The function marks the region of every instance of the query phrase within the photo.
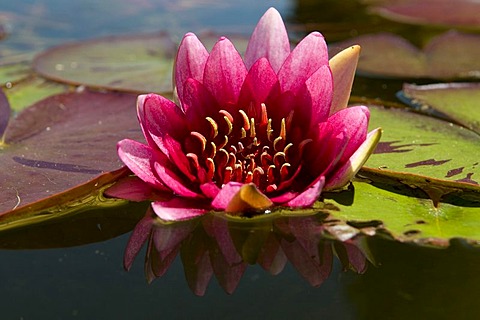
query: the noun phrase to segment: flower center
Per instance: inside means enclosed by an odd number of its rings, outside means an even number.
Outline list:
[[[239,110],[235,117],[225,110],[220,110],[217,115],[205,118],[207,124],[202,132],[192,131],[185,141],[184,148],[192,168],[196,170],[200,182],[214,181],[219,187],[231,181],[246,183],[253,183],[263,192],[275,192],[290,186],[293,180],[298,174],[301,168],[301,160],[305,146],[312,140],[304,139],[295,144],[287,134],[290,129],[293,117],[293,112],[275,124],[268,116],[266,106],[262,103],[260,117],[251,117],[243,110]]]

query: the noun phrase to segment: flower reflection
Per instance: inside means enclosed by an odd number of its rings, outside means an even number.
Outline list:
[[[125,252],[124,262],[125,268],[129,270],[136,256],[145,242],[148,242],[145,264],[145,271],[148,282],[164,275],[176,256],[180,254],[187,282],[191,290],[197,295],[203,296],[213,275],[228,294],[234,293],[248,265],[258,264],[265,270],[273,275],[279,274],[289,261],[306,281],[313,286],[319,286],[327,279],[332,269],[334,254],[338,257],[345,269],[349,269],[362,274],[367,266],[365,251],[359,244],[362,238],[352,236],[347,240],[342,242],[326,238],[325,215],[318,214],[307,216],[288,216],[275,214],[246,222],[237,218],[230,218],[217,214],[208,214],[198,218],[185,221],[171,223],[159,219],[151,209],[133,231]]]

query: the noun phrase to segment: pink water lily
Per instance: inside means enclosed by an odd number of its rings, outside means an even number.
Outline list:
[[[356,46],[344,50],[329,61],[326,43],[323,36],[317,32],[309,33],[292,51],[284,24],[279,13],[271,7],[261,18],[252,35],[243,59],[229,39],[221,37],[209,53],[193,33],[186,34],[180,45],[175,63],[174,78],[175,103],[160,95],[150,94],[139,96],[137,106],[138,116],[147,144],[127,139],[118,142],[118,153],[121,159],[144,184],[144,188],[170,193],[172,197],[159,199],[152,203],[152,208],[159,217],[165,220],[180,220],[192,218],[212,210],[222,210],[233,213],[252,212],[276,206],[309,207],[317,200],[322,190],[342,188],[350,181],[374,149],[380,137],[380,128],[368,133],[369,110],[363,106],[347,107],[360,48]],[[124,197],[138,199],[133,190],[130,196],[123,191]],[[152,194],[148,190],[140,194]]]

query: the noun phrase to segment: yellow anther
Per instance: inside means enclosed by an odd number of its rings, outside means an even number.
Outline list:
[[[216,122],[210,117],[206,117],[206,119],[209,123],[211,127],[212,131],[212,139],[216,137],[218,134],[218,126]]]
[[[241,114],[243,122],[243,127],[245,130],[249,130],[250,128],[250,123],[247,115],[244,110],[239,110],[240,115]]]
[[[252,138],[256,136],[255,127],[255,122],[254,118],[251,118],[250,121],[250,137]]]

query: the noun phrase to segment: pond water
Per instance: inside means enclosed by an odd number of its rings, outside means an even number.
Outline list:
[[[397,242],[381,236],[364,238],[359,261],[350,255],[350,266],[335,256],[331,261],[324,256],[320,257],[320,266],[324,263],[324,280],[314,283],[299,270],[311,275],[319,270],[298,260],[288,262],[280,273],[273,275],[256,263],[249,264],[234,291],[229,294],[215,277],[222,278],[216,270],[203,296],[196,295],[189,287],[184,266],[185,251],[177,256],[165,274],[149,284],[146,279],[144,264],[148,249],[144,245],[128,272],[124,269],[123,262],[131,231],[147,209],[132,205],[117,209],[96,210],[94,215],[86,211],[64,218],[0,234],[0,319],[480,319],[479,295],[480,291],[480,250],[459,239],[452,239],[448,248]],[[292,37],[300,39],[307,31],[318,29],[333,43],[359,34],[382,31],[397,31],[415,43],[421,42],[415,32],[418,27],[390,21],[368,13],[365,1],[287,1],[149,0],[121,1],[92,1],[31,0],[19,2],[0,0],[0,21],[9,35],[0,45],[4,46],[1,58],[10,61],[28,59],[33,54],[51,46],[71,41],[108,35],[143,33],[166,30],[177,40],[186,32],[211,30],[216,33],[249,34],[262,14],[272,5],[282,13]],[[353,94],[392,100],[404,81],[358,78]],[[330,239],[316,239],[323,244],[326,253],[334,246],[336,254],[341,256],[342,246]],[[366,269],[355,273],[355,263],[366,263]],[[223,245],[210,244],[217,252]],[[241,234],[234,244],[244,241]],[[199,238],[209,231],[198,231]]]

